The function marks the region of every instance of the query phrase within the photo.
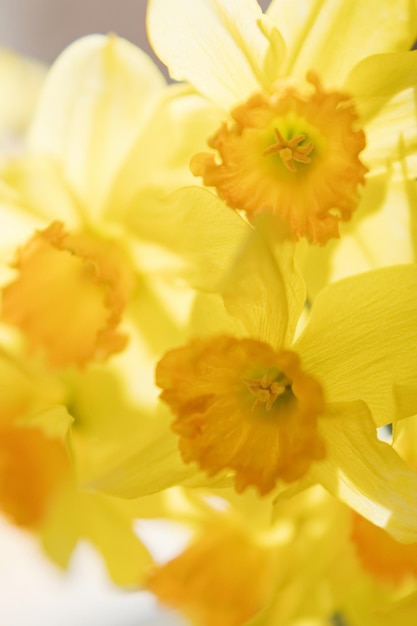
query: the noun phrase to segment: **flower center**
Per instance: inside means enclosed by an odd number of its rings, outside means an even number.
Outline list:
[[[309,93],[301,93],[292,86],[277,87],[273,94],[257,94],[231,112],[233,124],[224,123],[209,142],[215,153],[199,153],[192,158],[190,166],[194,175],[202,177],[205,185],[214,186],[220,196],[233,209],[244,212],[249,219],[262,212],[270,213],[288,225],[296,239],[306,237],[310,242],[324,244],[329,238],[338,236],[338,222],[349,220],[359,201],[359,187],[364,184],[367,169],[358,158],[365,145],[364,131],[358,128],[358,114],[350,96],[341,92],[324,90],[314,72],[309,72],[307,78],[312,87]]]
[[[313,142],[310,142],[305,146],[298,145],[305,140],[305,135],[301,134],[289,140],[285,139],[277,128],[274,128],[275,138],[275,143],[263,151],[263,156],[267,156],[273,154],[277,154],[281,157],[282,161],[289,171],[294,172],[298,172],[294,161],[300,163],[310,163],[312,159],[308,156],[312,151],[314,146]]]
[[[259,405],[265,404],[267,412],[271,411],[273,405],[276,399],[286,391],[290,383],[287,380],[287,385],[282,384],[281,382],[270,380],[267,374],[264,374],[260,379],[244,379],[243,381],[249,390],[256,398],[252,406],[252,412]]]
[[[179,436],[179,448],[185,462],[195,462],[211,476],[225,469],[233,471],[235,487],[239,492],[251,485],[256,487],[261,495],[273,490],[279,479],[289,482],[296,480],[305,474],[313,461],[323,458],[325,448],[317,431],[317,420],[324,408],[322,389],[316,380],[302,371],[297,354],[286,350],[276,352],[267,344],[255,340],[222,336],[209,339],[192,341],[189,345],[168,352],[157,365],[156,382],[162,389],[161,398],[169,405],[176,417],[172,427]]]
[[[125,347],[126,339],[117,329],[124,308],[133,287],[133,273],[126,255],[116,242],[102,240],[86,233],[67,233],[62,223],[54,222],[47,229],[37,232],[18,253],[14,266],[19,272],[16,280],[4,288],[2,316],[3,320],[20,328],[26,336],[30,347],[43,349],[50,364],[58,367],[74,364],[81,366],[91,360],[103,359]]]

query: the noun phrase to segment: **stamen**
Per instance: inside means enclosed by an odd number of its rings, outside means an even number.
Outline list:
[[[251,485],[256,487],[261,495],[269,493],[280,479],[289,482],[299,479],[306,473],[313,461],[324,457],[324,447],[317,429],[317,420],[324,408],[323,393],[318,381],[302,371],[297,353],[285,350],[275,352],[268,344],[250,339],[238,339],[228,336],[219,336],[213,338],[194,340],[187,345],[168,352],[159,363],[156,370],[156,382],[162,388],[161,399],[169,405],[175,416],[172,428],[179,437],[179,448],[183,459],[186,463],[194,461],[211,476],[223,470],[233,470],[236,491],[241,492]]]
[[[359,117],[353,101],[348,94],[337,91],[326,91],[315,73],[311,71],[306,76],[313,89],[308,93],[301,93],[294,86],[278,84],[273,94],[256,94],[231,112],[231,124],[224,123],[207,143],[213,152],[195,154],[190,163],[192,174],[201,176],[205,185],[214,187],[221,198],[233,209],[244,213],[249,221],[261,213],[268,213],[287,224],[295,239],[305,237],[312,243],[325,244],[330,238],[339,236],[339,222],[349,220],[359,201],[359,187],[365,183],[366,167],[358,157],[365,146],[365,134],[359,127]]]
[[[298,135],[292,139],[288,140],[283,137],[278,129],[274,128],[276,142],[267,149],[263,151],[263,156],[278,154],[289,171],[296,173],[297,169],[293,161],[306,164],[310,163],[312,159],[308,156],[312,151],[315,145],[311,141],[305,146],[299,146],[300,143],[304,141],[306,136],[302,134]]]
[[[265,374],[261,379],[242,379],[250,392],[256,396],[256,400],[252,406],[252,411],[254,411],[256,407],[262,404],[266,404],[266,410],[270,412],[276,399],[286,390],[286,386],[276,381],[270,381],[268,376]]]

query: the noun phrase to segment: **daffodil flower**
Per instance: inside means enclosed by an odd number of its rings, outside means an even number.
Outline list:
[[[57,60],[48,73],[31,126],[25,154],[3,160],[0,174],[2,223],[1,258],[12,261],[13,271],[4,276],[2,298],[2,320],[22,330],[30,349],[43,352],[51,366],[60,368],[75,365],[81,367],[92,361],[100,361],[123,350],[128,340],[127,319],[141,318],[136,325],[151,348],[165,339],[178,324],[169,313],[169,287],[161,298],[157,289],[163,289],[164,277],[157,276],[154,251],[139,244],[124,227],[124,215],[128,209],[140,212],[143,194],[151,188],[171,189],[180,180],[184,184],[192,178],[182,154],[183,131],[177,131],[184,117],[191,122],[189,140],[199,142],[206,125],[198,123],[206,107],[201,97],[176,86],[169,87],[152,61],[134,45],[114,36],[90,36],[76,42]],[[155,319],[150,323],[150,310]]]
[[[414,376],[413,318],[417,304],[415,297],[416,268],[412,265],[386,268],[340,281],[324,290],[317,299],[304,331],[294,340],[293,316],[288,316],[288,307],[303,306],[297,290],[285,291],[278,268],[284,265],[264,240],[262,246],[255,236],[224,288],[223,306],[210,307],[210,296],[205,297],[205,316],[216,331],[203,334],[200,325],[199,335],[184,346],[168,351],[156,368],[156,382],[162,389],[162,397],[174,414],[173,429],[178,436],[181,455],[186,463],[195,463],[210,476],[229,475],[240,492],[253,485],[261,495],[269,493],[279,485],[301,480],[304,485],[317,482],[375,524],[385,528],[401,541],[416,542],[416,531],[413,519],[414,497],[417,476],[391,447],[377,440],[375,427],[412,415],[417,412]],[[271,319],[257,303],[257,295],[270,300]],[[225,314],[225,307],[237,321],[234,331],[230,316]],[[262,266],[262,277],[254,270]]]
[[[288,1],[273,0],[264,16],[256,0],[182,0],[175,5],[165,0],[149,0],[148,31],[155,51],[167,65],[174,79],[188,81],[201,93],[225,111],[223,124],[209,136],[210,153],[199,153],[192,158],[191,169],[231,207],[251,220],[259,213],[272,213],[287,224],[293,236],[321,244],[338,235],[339,222],[348,221],[359,203],[367,169],[374,173],[384,169],[387,163],[415,152],[417,132],[413,89],[417,63],[417,52],[409,52],[417,32],[415,9],[407,0],[398,0],[387,7],[374,0],[368,0],[351,9],[343,0],[304,0],[296,5]],[[380,197],[374,197],[370,199],[377,207]]]

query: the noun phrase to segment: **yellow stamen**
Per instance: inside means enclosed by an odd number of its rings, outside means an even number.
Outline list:
[[[308,155],[310,154],[314,146],[313,142],[310,142],[305,146],[298,145],[305,140],[305,135],[301,134],[289,140],[284,139],[279,130],[274,128],[276,142],[268,148],[264,150],[263,155],[266,156],[274,154],[279,154],[285,166],[292,172],[296,172],[297,170],[294,161],[301,163],[310,163],[311,159]]]
[[[317,420],[324,409],[323,391],[316,380],[302,371],[297,354],[286,350],[276,352],[267,344],[255,340],[222,336],[209,339],[194,340],[185,346],[168,352],[159,363],[156,370],[156,382],[162,389],[161,398],[169,405],[176,417],[172,427],[179,436],[179,448],[185,462],[195,462],[210,475],[226,470],[233,470],[236,490],[241,491],[253,484],[261,494],[269,493],[280,479],[290,482],[303,476],[314,460],[322,458],[324,454],[323,443],[317,431]]]
[[[288,225],[295,239],[306,237],[310,242],[324,244],[329,238],[338,237],[338,222],[349,220],[359,201],[359,187],[365,183],[366,168],[358,158],[365,145],[365,134],[358,126],[358,114],[350,96],[342,92],[325,90],[314,72],[308,72],[307,79],[314,89],[309,93],[301,93],[293,86],[277,86],[273,94],[256,94],[245,103],[235,108],[231,114],[233,122],[229,125],[224,123],[207,144],[216,152],[195,154],[190,164],[193,175],[202,177],[205,185],[215,187],[219,195],[231,208],[245,213],[249,220],[261,213],[269,213]]]
[[[244,382],[251,393],[257,397],[252,407],[252,411],[258,406],[262,404],[266,404],[266,410],[270,411],[276,399],[285,391],[286,387],[278,382],[270,380],[266,374],[262,378],[253,380],[244,380]]]

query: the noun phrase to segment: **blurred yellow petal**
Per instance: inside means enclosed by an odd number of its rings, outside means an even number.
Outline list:
[[[134,520],[137,515],[137,504],[133,508],[129,503],[99,494],[87,493],[70,490],[59,500],[40,531],[43,546],[50,558],[62,567],[66,567],[73,549],[82,540],[87,541],[96,548],[104,560],[109,574],[114,582],[119,585],[139,586],[143,577],[151,562],[151,557],[134,531]]]
[[[150,39],[156,52],[163,62],[167,64],[172,77],[177,80],[188,80],[203,94],[226,108],[238,101],[244,99],[252,92],[257,91],[264,80],[263,68],[268,42],[256,22],[261,15],[261,10],[256,0],[233,0],[226,2],[215,0],[177,0],[174,4],[163,0],[151,0],[148,4],[148,30]]]
[[[417,50],[388,54],[383,54],[368,56],[355,66],[347,76],[344,83],[344,88],[349,92],[355,94],[360,115],[364,123],[368,123],[383,105],[395,95],[407,89],[415,87],[415,76],[417,69]]]
[[[177,437],[169,430],[170,416],[166,410],[162,411],[154,418],[154,423],[148,421],[148,431],[143,433],[145,440],[138,443],[136,452],[125,454],[124,459],[121,451],[118,455],[118,459],[112,468],[109,462],[107,471],[101,476],[89,482],[88,487],[108,494],[130,499],[152,494],[175,485],[182,484],[192,480],[195,485],[203,486],[208,484],[207,478],[193,466],[186,466],[179,455]],[[149,432],[153,432],[153,438],[149,439]],[[159,435],[154,429],[159,429]]]
[[[417,267],[413,265],[403,265],[384,268],[345,279],[330,286],[321,292],[316,299],[308,325],[294,346],[301,355],[305,369],[314,373],[323,385],[328,402],[352,401],[360,398],[367,403],[377,425],[387,424],[408,414],[399,414],[400,403],[396,402],[396,394],[415,385],[415,372],[417,337],[417,327],[415,323],[417,315]],[[412,406],[408,395],[404,407],[413,414],[417,412],[417,395]]]
[[[152,112],[155,101],[166,83],[159,71],[146,54],[130,43],[115,36],[92,35],[77,41],[64,51],[49,72],[42,92],[36,117],[33,123],[30,136],[30,146],[33,151],[46,153],[55,157],[61,162],[67,180],[84,206],[87,217],[100,215],[109,190],[121,164],[139,134],[143,131]]]
[[[108,200],[105,214],[106,218],[124,220],[126,211],[130,215],[141,214],[144,208],[147,215],[146,197],[139,194],[149,187],[161,188],[165,191],[196,183],[189,167],[190,155],[204,148],[207,136],[221,120],[222,112],[200,95],[192,91],[189,86],[169,85],[155,105],[154,112],[146,127],[135,142],[121,167]]]
[[[38,61],[21,56],[14,52],[3,48],[0,52],[0,83],[2,95],[0,102],[0,136],[21,135],[26,129],[33,114],[46,71],[44,65]]]
[[[329,283],[363,272],[385,266],[413,262],[416,257],[417,231],[413,212],[408,209],[417,201],[417,191],[415,181],[393,172],[388,176],[383,174],[369,178],[360,204],[357,211],[350,222],[341,227],[341,239],[329,241],[326,247],[299,247],[297,251],[301,258],[300,262],[307,285],[309,299],[314,302],[318,292]]]
[[[360,2],[348,3],[343,0],[299,0],[295,3],[291,0],[272,0],[267,12],[281,31],[288,49],[286,71],[302,79],[308,69],[315,68],[326,81],[339,83],[340,77],[346,75],[353,66],[366,56],[382,52],[393,52],[410,49],[415,40],[417,32],[417,10],[413,0],[394,0],[384,4],[377,0],[364,0]]]
[[[274,226],[267,220],[259,220],[255,229],[250,230],[230,269],[226,271],[220,289],[227,311],[241,322],[248,336],[267,342],[276,349],[291,344],[297,324],[305,303],[305,286],[294,257],[294,243],[275,232],[275,239],[271,236]]]
[[[66,486],[69,476],[69,461],[66,450],[62,442],[56,438],[51,438],[43,433],[41,429],[29,427],[21,428],[10,426],[0,429],[0,508],[15,524],[30,527],[35,527],[40,525],[47,515],[55,500]]]
[[[20,211],[26,217],[27,221],[38,219],[40,224],[44,224],[44,220],[52,221],[56,219],[62,220],[70,227],[77,225],[79,221],[78,207],[70,189],[66,183],[59,165],[55,160],[44,155],[26,155],[14,158],[10,158],[2,164],[0,171],[2,184],[0,188],[0,199],[5,205],[9,205],[9,213]]]
[[[173,254],[177,254],[185,269],[176,266],[176,275],[181,274],[196,288],[206,291],[217,290],[225,268],[232,264],[241,246],[248,235],[249,227],[239,216],[230,211],[225,211],[223,203],[207,190],[196,188],[185,188],[164,197],[155,191],[142,196],[141,207],[133,207],[128,216],[128,225],[130,230],[143,240],[148,240],[165,247]],[[168,257],[168,270],[173,261]]]
[[[311,478],[320,483],[337,498],[348,505],[376,525],[384,528],[399,541],[409,543],[417,543],[417,524],[415,514],[417,487],[417,473],[410,469],[391,446],[378,440],[375,427],[368,409],[362,401],[329,405],[327,415],[320,421],[319,426],[327,451],[325,459],[314,464],[310,471]]]

